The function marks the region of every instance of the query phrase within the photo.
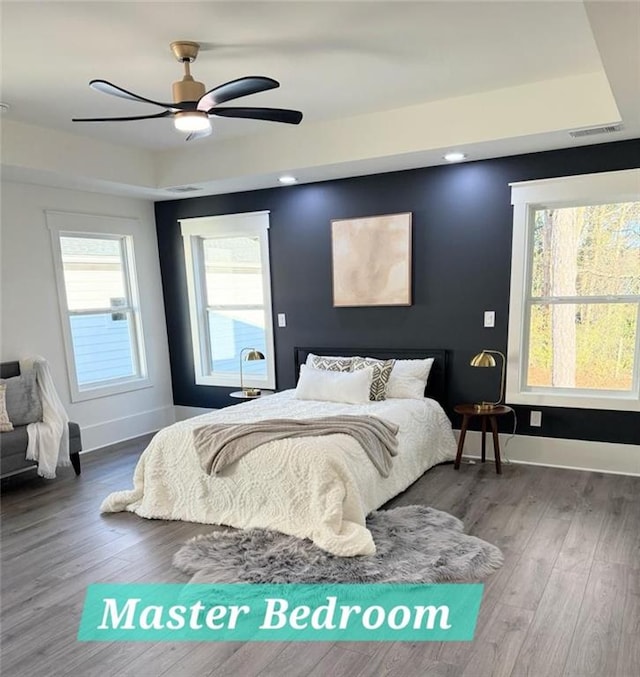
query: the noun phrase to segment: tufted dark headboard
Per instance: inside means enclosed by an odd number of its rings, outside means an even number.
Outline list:
[[[370,357],[380,359],[419,359],[434,358],[434,362],[430,373],[425,395],[430,398],[437,400],[443,407],[447,407],[447,351],[442,349],[401,349],[385,348],[381,349],[310,347],[294,347],[296,380],[300,369],[300,365],[305,363],[309,353],[320,355],[349,357],[354,356]]]
[[[18,361],[13,361],[9,362],[4,362],[0,363],[0,378],[9,378],[20,375],[20,366]]]

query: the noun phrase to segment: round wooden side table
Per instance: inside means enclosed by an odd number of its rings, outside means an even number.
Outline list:
[[[463,416],[454,468],[459,469],[462,456],[464,443],[466,434],[470,421],[477,416],[481,418],[482,443],[481,450],[481,460],[484,464],[486,453],[486,442],[487,422],[488,420],[492,430],[496,471],[498,474],[502,474],[498,432],[497,417],[510,413],[512,410],[508,407],[500,404],[489,409],[482,409],[478,408],[473,404],[461,404],[454,407],[454,411]]]

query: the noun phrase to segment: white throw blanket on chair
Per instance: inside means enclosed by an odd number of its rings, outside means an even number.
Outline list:
[[[69,449],[69,418],[55,388],[48,363],[44,358],[38,356],[20,361],[21,371],[35,369],[36,379],[43,410],[43,418],[41,422],[27,424],[28,443],[26,459],[36,461],[38,465],[37,474],[48,479],[55,478],[57,466],[70,466]]]

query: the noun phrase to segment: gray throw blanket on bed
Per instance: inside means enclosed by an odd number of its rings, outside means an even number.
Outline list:
[[[196,451],[199,455],[201,467],[208,473],[214,475],[252,450],[265,443],[276,440],[295,437],[309,437],[339,434],[351,435],[361,446],[382,477],[388,477],[391,469],[392,457],[397,456],[397,439],[398,425],[376,417],[365,416],[339,415],[312,419],[271,419],[239,424],[212,424],[197,428],[193,432]]]

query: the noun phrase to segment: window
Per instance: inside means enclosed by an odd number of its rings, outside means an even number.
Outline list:
[[[513,184],[514,225],[507,395],[508,402],[601,409],[640,410],[640,170],[624,171]]]
[[[78,226],[78,220],[98,226],[123,225],[116,219],[114,225],[109,218],[47,212],[47,219],[52,232],[58,286],[73,402],[130,390],[149,385],[146,375],[141,322],[135,275],[133,240],[131,236],[108,232],[100,234],[67,230],[69,226]]]
[[[240,386],[240,359],[243,348],[255,348],[265,355],[265,360],[242,362],[243,385],[258,388],[275,388],[275,376],[268,242],[269,212],[249,213],[180,220],[184,240],[196,384],[235,387]]]

